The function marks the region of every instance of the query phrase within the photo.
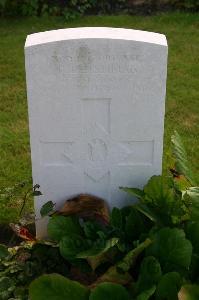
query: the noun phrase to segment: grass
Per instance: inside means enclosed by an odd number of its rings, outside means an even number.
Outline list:
[[[163,33],[167,36],[169,47],[168,74],[166,107],[163,167],[165,171],[171,159],[170,142],[170,137],[174,130],[178,130],[186,146],[191,163],[199,181],[199,176],[197,167],[199,166],[199,95],[198,88],[199,84],[198,63],[199,44],[198,25],[198,14],[171,13],[147,17],[139,16],[90,16],[67,22],[61,18],[55,17],[39,19],[38,18],[18,19],[4,19],[0,20],[0,188],[10,186],[31,177],[31,169],[28,124],[27,111],[25,78],[24,61],[24,53],[23,48],[27,34],[35,32],[68,27],[91,26],[102,26],[121,27],[138,29]],[[19,197],[9,200],[1,200],[0,205],[0,222],[14,221],[17,217],[21,201]]]

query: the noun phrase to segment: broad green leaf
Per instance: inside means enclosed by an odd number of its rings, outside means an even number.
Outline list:
[[[199,285],[193,284],[195,285],[188,284],[183,286],[182,287],[180,291],[179,290],[178,299],[181,300],[198,300],[199,298]]]
[[[91,221],[85,221],[87,222],[83,222],[82,226],[86,237],[87,238],[91,240],[95,240],[100,237],[99,236],[98,233],[103,230],[104,230],[104,228],[99,222]]]
[[[52,201],[48,201],[48,202],[44,204],[40,210],[40,213],[42,217],[47,216],[51,213],[53,212],[54,205],[55,205]]]
[[[52,300],[84,300],[88,300],[89,296],[89,289],[84,286],[78,283],[79,282],[72,281],[58,274],[51,274],[49,275],[43,275],[36,279],[32,282],[29,288],[29,294],[30,300],[45,300],[43,299]]]
[[[93,291],[92,290],[89,298],[89,300],[130,300],[130,298],[129,294],[125,288],[121,285],[113,283],[108,283],[103,283],[99,284]]]
[[[146,206],[148,210],[152,212],[155,217],[157,225],[163,226],[170,226],[176,223],[180,223],[181,218],[184,214],[184,211],[182,203],[181,198],[177,197],[174,188],[170,186],[169,181],[164,179],[162,176],[152,176],[144,188],[145,195],[143,203]]]
[[[155,205],[166,206],[164,205],[169,206],[169,204],[173,203],[174,199],[174,192],[167,184],[166,185],[162,176],[157,176],[155,175],[150,178],[148,182],[145,186],[144,188],[145,196],[145,202],[153,203]]]
[[[6,246],[2,244],[0,244],[0,260],[6,258],[9,254],[8,250]]]
[[[182,284],[182,280],[180,274],[176,272],[171,272],[164,274],[159,283],[158,284],[156,291],[156,300],[163,300],[161,299],[170,300],[178,300],[178,293],[180,289]]]
[[[158,259],[164,272],[172,271],[177,269],[175,268],[187,268],[190,266],[192,253],[192,246],[189,240],[185,239],[185,234],[182,230],[175,228],[163,228],[154,234],[153,242],[146,251],[148,255],[152,255]]]
[[[155,293],[156,287],[155,285],[150,288],[140,293],[136,298],[136,300],[146,300],[150,299],[151,296]]]
[[[134,207],[140,212],[144,215],[150,220],[155,223],[160,223],[161,221],[160,222],[158,217],[153,210],[146,205],[142,203],[139,203],[134,206]]]
[[[138,210],[137,210],[132,206],[130,210],[130,214],[126,217],[125,232],[127,239],[131,240],[135,240],[139,239],[140,234],[144,233],[146,230],[143,220],[143,214],[142,216]]]
[[[120,189],[124,191],[133,196],[138,197],[136,198],[141,199],[143,198],[145,194],[143,190],[136,188],[120,187]]]
[[[194,178],[188,160],[187,154],[181,139],[178,133],[175,131],[173,136],[171,137],[172,147],[173,153],[175,157],[175,167],[177,172],[184,175],[191,184],[194,185]]]
[[[106,252],[111,248],[113,247],[118,243],[119,239],[117,238],[112,238],[112,239],[105,241],[101,241],[101,243],[96,244],[95,243],[93,247],[83,252],[78,252],[80,253],[76,256],[79,258],[83,258],[94,257],[101,254]]]
[[[193,253],[192,256],[191,264],[189,268],[189,278],[191,282],[199,282],[199,271],[198,273],[199,267],[199,254],[197,254]]]
[[[193,248],[194,253],[197,253],[199,256],[199,222],[188,222],[185,229],[186,237],[191,241]]]
[[[133,267],[136,261],[138,256],[151,244],[151,240],[150,239],[146,239],[143,243],[139,244],[136,248],[128,252],[124,258],[117,264],[117,269],[123,272],[127,272],[129,269]]]
[[[122,215],[121,210],[115,207],[114,207],[111,213],[110,223],[111,225],[112,226],[116,228],[121,230],[123,225]]]
[[[160,264],[156,258],[151,256],[148,256],[143,259],[140,269],[138,281],[136,284],[136,289],[137,293],[141,293],[141,292],[149,289],[158,283],[162,275],[161,267]]]
[[[61,255],[66,259],[70,260],[76,258],[78,253],[87,249],[88,249],[89,246],[87,242],[82,236],[75,234],[70,234],[72,235],[65,236],[62,238],[59,244],[59,247]]]
[[[67,216],[69,217],[61,216],[54,216],[50,218],[48,225],[48,234],[51,239],[54,240],[58,242],[65,236],[69,236],[72,234],[82,234],[82,229],[77,218],[75,217]]]
[[[89,249],[85,251],[81,252],[77,254],[77,258],[83,258],[87,259],[88,262],[94,271],[101,263],[102,263],[110,259],[108,256],[107,252],[113,247],[117,244],[118,244],[119,240],[118,238],[112,238],[112,239],[105,241],[103,241],[97,245],[95,244]]]
[[[196,221],[198,221],[199,217],[199,187],[190,187],[183,195],[183,199],[184,199],[186,203],[187,200],[189,204],[190,202],[189,210],[190,208],[190,214],[191,220]]]

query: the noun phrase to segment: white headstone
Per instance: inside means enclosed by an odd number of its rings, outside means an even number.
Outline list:
[[[40,208],[48,200],[55,202],[58,209],[69,197],[81,193],[90,193],[106,199],[111,206],[122,206],[129,203],[126,194],[118,189],[119,186],[133,186],[142,187],[151,175],[161,174],[162,160],[165,101],[167,62],[167,44],[165,36],[160,34],[129,29],[109,28],[73,28],[32,34],[27,37],[25,46],[27,86],[29,113],[33,181],[41,186],[42,196],[35,200],[36,217],[40,218]],[[38,222],[37,229],[37,236],[43,235],[45,230]]]

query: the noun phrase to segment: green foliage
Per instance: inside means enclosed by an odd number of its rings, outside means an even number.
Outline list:
[[[123,221],[122,214],[121,210],[115,207],[114,207],[111,213],[111,218],[110,220],[111,226],[119,230],[122,230],[123,226]]]
[[[198,254],[199,256],[199,222],[188,222],[186,225],[185,231],[187,239],[189,239],[191,241],[193,248],[194,253]]]
[[[156,291],[156,299],[159,300],[165,299],[166,300],[178,300],[178,293],[182,285],[182,280],[180,274],[176,272],[171,272],[164,274],[158,284]]]
[[[77,258],[77,255],[81,252],[87,249],[88,249],[89,245],[88,245],[86,240],[84,240],[84,238],[79,235],[73,234],[69,234],[71,235],[67,235],[63,236],[61,240],[60,239],[59,247],[61,255],[66,259],[70,260],[73,259]]]
[[[125,232],[127,239],[129,239],[138,240],[141,234],[144,234],[146,231],[147,233],[147,228],[144,222],[144,219],[137,209],[136,211],[135,207],[131,207],[130,212],[130,214],[126,217]]]
[[[145,257],[142,262],[141,265],[139,273],[138,281],[136,284],[136,292],[139,294],[143,292],[144,291],[150,290],[151,287],[153,287],[157,284],[160,279],[162,275],[161,267],[159,262],[155,257],[149,256],[147,257]]]
[[[122,209],[114,208],[109,216],[107,211],[107,224],[92,219],[92,210],[88,216],[81,217],[71,214],[73,216],[64,216],[62,211],[57,211],[52,214],[54,204],[49,200],[42,208],[41,215],[50,215],[48,230],[50,241],[39,241],[33,238],[31,243],[25,243],[16,248],[7,249],[4,245],[0,245],[0,299],[7,300],[12,298],[16,300],[52,299],[93,300],[103,299],[172,300],[197,299],[199,276],[199,223],[197,219],[199,204],[199,188],[191,185],[187,175],[190,171],[184,167],[184,174],[179,174],[182,169],[172,170],[174,176],[166,179],[162,176],[153,176],[142,190],[131,188],[123,188],[123,190],[138,198],[138,202]],[[175,153],[177,161],[182,159],[178,152],[183,152],[182,147]],[[32,191],[40,196],[37,184]],[[92,209],[96,214],[96,207]]]
[[[135,206],[136,209],[143,214],[148,218],[159,226],[170,226],[183,222],[187,215],[187,209],[183,200],[183,197],[177,193],[175,189],[171,179],[167,180],[164,179],[163,176],[152,176],[147,183],[144,188],[142,193],[140,192],[138,197],[140,199]],[[120,188],[123,190],[128,192],[127,188]],[[130,193],[132,195],[132,188]],[[137,193],[134,194],[136,197]]]
[[[139,294],[136,298],[136,300],[147,300],[151,298],[151,297],[154,293],[156,289],[156,286],[152,286],[152,287],[146,290],[145,290]]]
[[[92,291],[91,292],[89,299],[90,300],[130,300],[130,297],[126,289],[122,286],[118,284],[110,283],[101,283]]]
[[[176,8],[191,9],[196,9],[196,11],[199,7],[199,1],[197,0],[171,0],[171,4],[175,6]]]
[[[22,213],[24,213],[25,210],[27,205],[31,200],[34,195],[34,191],[35,193],[37,186],[36,188],[31,186],[31,180],[27,180],[25,181],[19,182],[13,185],[14,186],[7,187],[0,189],[0,199],[1,205],[9,206],[11,203],[16,202],[20,203],[18,211],[17,210],[18,217],[21,217]]]
[[[65,276],[68,275],[69,270],[67,262],[63,260],[59,252],[58,248],[53,247],[43,244],[38,243],[34,245],[25,244],[17,247],[11,248],[7,252],[5,256],[0,258],[0,299],[4,300],[13,299],[28,300],[28,287],[32,280],[44,273],[49,273],[56,272]]]
[[[111,13],[115,12],[119,10],[124,10],[125,7],[127,7],[127,2],[124,0],[110,1],[98,0],[100,1],[90,0],[70,0],[66,2],[59,0],[54,1],[46,0],[1,0],[0,5],[0,13],[4,15],[14,15],[29,16],[52,15],[61,15],[65,17],[65,19],[73,19],[79,16],[89,12],[98,13]]]
[[[88,288],[85,287],[77,282],[73,281],[70,280],[60,275],[56,274],[53,274],[49,275],[43,275],[35,280],[31,283],[29,291],[30,291],[30,300],[42,300],[46,299],[53,300],[61,300],[65,299],[76,300],[88,300],[89,292]]]
[[[132,1],[124,0],[107,1],[101,0],[72,0],[66,1],[58,0],[54,1],[48,0],[0,0],[0,12],[2,15],[17,16],[15,15],[26,16],[56,15],[61,15],[65,17],[66,20],[75,18],[81,15],[88,13],[94,13],[92,14],[100,13],[107,14],[121,12],[128,12],[135,11],[137,7],[136,2]],[[196,11],[199,7],[198,0],[170,0],[166,5],[174,8],[178,8],[190,10],[196,9]],[[148,1],[146,0],[141,3],[143,11],[144,12],[151,10],[153,11],[165,6],[161,0],[155,1]]]
[[[183,230],[175,228],[163,228],[158,231],[152,236],[153,242],[147,250],[147,254],[156,257],[159,261],[164,272],[168,272],[174,270],[181,270],[182,267],[188,269],[190,265],[191,261],[192,251],[192,246],[190,241],[185,238],[185,234]]]
[[[173,134],[171,138],[172,144],[173,152],[175,159],[175,167],[176,171],[180,174],[183,174],[188,181],[189,181],[191,185],[194,185],[194,177],[192,173],[188,159],[188,157],[185,149],[181,139],[178,133],[175,130],[174,136]]]
[[[6,258],[9,254],[7,247],[4,245],[0,244],[0,260]]]
[[[199,187],[189,187],[183,194],[183,199],[186,203],[190,204],[189,207],[190,219],[194,221],[197,221],[199,217]]]
[[[5,300],[9,298],[12,294],[15,288],[15,284],[14,280],[13,280],[8,277],[0,277],[0,299],[2,300],[6,299]]]
[[[91,240],[95,240],[94,241],[99,238],[100,234],[103,232],[105,235],[106,233],[104,229],[106,228],[104,228],[98,223],[93,220],[92,222],[90,221],[85,221],[82,225],[84,233],[86,237],[87,238]]]
[[[187,220],[198,220],[199,214],[199,188],[195,186],[190,186],[194,184],[194,177],[191,171],[190,165],[188,161],[187,155],[180,137],[176,131],[172,138],[173,151],[175,163],[175,169],[171,169],[173,176],[168,178],[161,176],[152,176],[142,190],[131,188],[120,188],[124,191],[138,198],[138,202],[134,207],[158,226],[175,226],[181,224]]]
[[[151,244],[151,240],[150,239],[146,239],[145,241],[141,243],[135,248],[128,252],[124,257],[117,265],[117,269],[118,269],[123,272],[127,272],[128,271],[135,265],[137,257]]]
[[[54,206],[55,204],[51,201],[49,201],[45,203],[42,207],[40,211],[41,217],[47,216],[51,213],[53,212]]]
[[[81,227],[80,227],[78,219],[75,217],[53,216],[50,220],[48,224],[48,232],[49,236],[51,239],[56,241],[59,242],[64,236],[74,234],[81,235],[82,231]]]
[[[111,248],[118,244],[119,239],[117,238],[113,238],[109,240],[104,241],[106,242],[104,243],[94,243],[91,248],[85,251],[79,253],[77,257],[79,258],[83,258],[94,257],[101,255],[106,252]]]

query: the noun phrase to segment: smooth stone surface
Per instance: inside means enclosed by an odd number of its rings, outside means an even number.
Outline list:
[[[118,189],[119,186],[142,187],[150,176],[161,173],[162,163],[164,121],[167,63],[167,44],[165,36],[160,34],[127,29],[111,28],[71,28],[33,34],[27,37],[25,48],[27,88],[28,99],[33,181],[41,186],[41,191],[43,195],[35,199],[35,207],[37,222],[37,233],[39,237],[45,235],[45,220],[41,221],[39,212],[41,207],[46,201],[51,200],[56,203],[56,208],[60,207],[67,198],[80,193],[89,193],[106,199],[111,207],[116,206],[120,207],[127,204],[131,201],[126,194]]]

